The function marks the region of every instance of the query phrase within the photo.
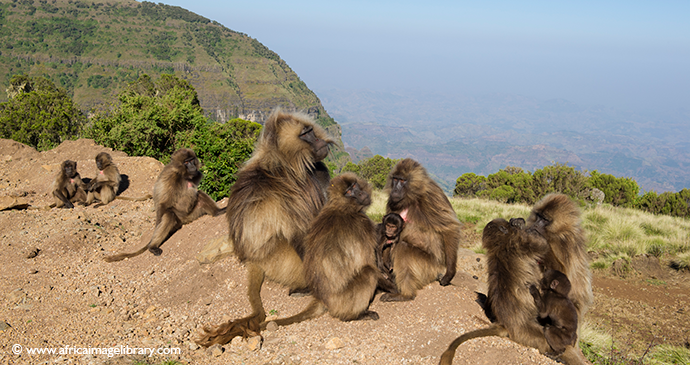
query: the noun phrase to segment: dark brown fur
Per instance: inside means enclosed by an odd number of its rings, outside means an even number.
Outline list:
[[[381,223],[377,225],[377,240],[376,253],[377,265],[379,269],[383,274],[386,279],[393,279],[393,274],[392,251],[396,249],[400,240],[400,236],[404,227],[404,221],[400,215],[395,213],[391,213],[384,216]]]
[[[55,203],[54,206],[60,208],[73,208],[75,202],[84,203],[86,199],[85,185],[81,179],[80,175],[77,171],[77,162],[70,160],[66,160],[62,162],[59,173],[57,175],[52,187],[52,193],[55,199]]]
[[[325,194],[322,187],[327,185],[328,175],[324,165],[320,161],[327,156],[329,144],[334,143],[323,130],[304,114],[283,112],[277,109],[267,120],[259,138],[253,155],[238,174],[238,180],[233,186],[228,205],[229,238],[233,243],[235,255],[246,265],[248,272],[248,294],[252,312],[249,316],[211,328],[205,328],[205,335],[196,342],[203,346],[228,343],[233,338],[246,332],[248,328],[257,334],[261,329],[259,325],[266,317],[260,294],[263,281],[267,278],[286,286],[293,291],[304,291],[307,287],[302,259],[304,252],[304,238],[311,222],[325,204]],[[324,309],[320,302],[315,302],[303,316],[308,317],[323,313]],[[279,322],[279,325],[288,324],[289,320]]]
[[[225,213],[226,208],[219,208],[213,200],[205,193],[197,189],[198,185],[202,178],[202,174],[199,169],[199,160],[191,149],[182,148],[173,153],[170,163],[164,167],[155,184],[153,196],[156,215],[155,227],[150,242],[134,253],[125,253],[106,257],[104,261],[113,262],[139,255],[148,249],[153,255],[159,255],[163,252],[159,247],[174,233],[184,225],[189,223],[206,214],[215,216]]]
[[[569,297],[577,309],[580,323],[593,301],[591,282],[591,272],[589,268],[589,259],[586,248],[586,237],[580,221],[580,211],[577,205],[567,196],[563,194],[549,194],[540,201],[536,203],[527,221],[527,227],[539,231],[546,239],[550,247],[550,251],[543,262],[544,269],[552,269],[563,272],[569,279],[572,287]]]
[[[578,317],[576,308],[568,297],[571,286],[569,279],[562,272],[551,269],[545,271],[541,284],[541,291],[534,285],[530,285],[530,292],[534,299],[539,312],[539,323],[544,326],[544,336],[556,355],[564,352],[567,346],[575,346],[577,339]]]
[[[470,339],[487,336],[499,336],[508,337],[515,342],[538,349],[542,353],[547,354],[553,351],[543,332],[543,328],[537,320],[538,310],[528,287],[541,281],[542,273],[541,263],[551,260],[553,246],[545,232],[546,224],[533,222],[526,225],[522,218],[514,218],[508,222],[501,218],[491,221],[484,229],[482,243],[487,252],[487,269],[489,274],[487,304],[495,319],[494,323],[489,327],[467,333],[455,339],[443,354],[440,361],[440,365],[451,365],[457,346]],[[582,364],[586,363],[579,349],[574,345],[568,345],[558,359],[568,364]],[[559,209],[552,205],[546,212],[549,213]],[[564,218],[557,214],[560,219]]]
[[[401,301],[414,299],[417,291],[434,280],[438,280],[442,286],[449,285],[456,272],[458,246],[461,238],[461,225],[448,199],[439,186],[427,174],[426,170],[416,161],[409,159],[403,159],[393,168],[388,178],[386,189],[389,193],[386,213],[399,213],[406,222],[401,238],[401,242],[392,253],[393,271],[399,292],[394,294],[384,294],[380,299],[384,301]]]
[[[95,158],[96,164],[99,171],[98,175],[87,184],[87,194],[86,205],[92,204],[94,200],[98,200],[100,204],[105,205],[113,201],[117,195],[121,179],[119,171],[117,167],[113,162],[111,156],[105,152],[100,152]]]
[[[374,253],[376,245],[376,232],[374,224],[364,212],[371,203],[371,189],[368,183],[352,173],[346,173],[333,179],[328,190],[329,199],[323,209],[314,220],[306,236],[304,262],[307,283],[312,290],[315,300],[320,300],[326,307],[329,314],[344,321],[363,319],[378,319],[378,313],[367,310],[382,276],[377,269]]]

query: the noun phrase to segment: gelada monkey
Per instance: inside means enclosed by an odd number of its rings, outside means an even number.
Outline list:
[[[537,321],[538,309],[527,284],[535,284],[542,280],[542,269],[540,265],[549,254],[551,249],[548,242],[536,227],[525,229],[524,219],[519,218],[509,221],[497,218],[488,223],[483,231],[482,244],[486,251],[488,278],[487,304],[494,318],[494,323],[488,327],[466,333],[454,340],[440,358],[440,365],[450,365],[458,346],[468,340],[479,337],[492,336],[508,337],[512,340],[523,345],[535,348],[544,354],[553,353],[552,349],[544,335],[543,326]],[[570,365],[586,363],[580,351],[573,346],[568,346],[558,359]]]
[[[397,246],[400,241],[400,236],[404,227],[404,221],[401,216],[395,213],[391,213],[384,216],[381,223],[377,225],[377,231],[378,239],[376,251],[377,265],[386,278],[393,279],[393,266],[391,253]]]
[[[352,173],[346,173],[333,179],[328,190],[328,201],[313,222],[306,236],[304,262],[307,282],[313,292],[314,300],[306,311],[291,318],[276,321],[280,326],[311,318],[320,313],[321,309],[314,311],[313,307],[319,308],[320,301],[330,315],[344,321],[368,319],[378,320],[378,314],[368,309],[378,286],[382,286],[389,290],[394,290],[394,283],[384,280],[382,273],[378,270],[374,253],[377,242],[376,226],[365,213],[371,202],[371,188],[367,182]]]
[[[96,165],[99,171],[98,175],[86,185],[87,196],[86,205],[90,205],[96,200],[100,202],[100,205],[105,205],[117,199],[132,201],[142,201],[150,199],[152,196],[149,194],[137,198],[117,196],[121,180],[121,176],[117,167],[113,162],[112,157],[106,152],[99,152],[95,158]]]
[[[65,160],[62,163],[59,171],[54,181],[52,188],[52,193],[56,202],[48,207],[67,208],[74,208],[73,202],[85,203],[87,196],[85,190],[85,186],[77,170],[77,162],[70,160]]]
[[[381,296],[381,301],[404,301],[414,299],[417,291],[434,280],[438,280],[442,286],[449,285],[456,273],[458,248],[461,237],[461,225],[447,197],[437,183],[430,178],[424,168],[417,162],[411,159],[404,159],[395,165],[389,175],[385,188],[389,193],[386,212],[399,214],[405,221],[405,227],[400,238],[401,242],[392,253],[393,272],[399,293],[387,293]]]
[[[539,323],[544,326],[544,336],[556,355],[560,354],[565,351],[567,346],[575,346],[577,339],[578,317],[576,308],[572,302],[568,297],[571,287],[570,282],[566,275],[559,271],[551,269],[547,269],[544,273],[539,290],[533,283],[530,287],[530,292],[534,299],[539,313]]]
[[[305,114],[284,112],[278,109],[273,112],[265,122],[252,156],[238,173],[238,178],[232,188],[228,203],[227,218],[229,225],[229,237],[239,260],[248,268],[248,296],[252,311],[249,316],[204,329],[204,335],[196,342],[203,346],[228,343],[236,336],[260,332],[262,322],[267,318],[260,294],[264,280],[268,279],[286,286],[293,292],[308,292],[303,263],[304,251],[304,239],[311,223],[326,202],[324,187],[329,186],[330,179],[327,168],[321,161],[328,155],[329,145],[333,143],[324,130]],[[320,308],[314,307],[314,314]]]
[[[549,194],[536,203],[527,221],[526,226],[541,233],[547,241],[550,248],[542,263],[542,269],[551,269],[560,271],[566,275],[571,284],[569,297],[578,311],[579,327],[589,307],[593,302],[593,297],[591,283],[591,272],[589,268],[589,259],[586,248],[586,236],[581,225],[580,210],[576,203],[571,200],[566,194]]]
[[[103,258],[107,262],[113,262],[136,256],[148,250],[157,256],[163,252],[159,247],[174,233],[184,225],[189,223],[206,214],[216,216],[225,213],[225,208],[219,208],[209,196],[197,188],[202,178],[202,174],[199,168],[199,160],[191,149],[182,148],[172,154],[170,163],[164,167],[154,186],[153,198],[156,215],[155,227],[150,241],[136,252],[119,254]]]

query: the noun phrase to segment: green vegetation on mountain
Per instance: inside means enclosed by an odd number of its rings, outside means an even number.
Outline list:
[[[0,108],[0,136],[17,140],[43,150],[52,148],[64,140],[84,136],[131,155],[150,156],[165,162],[174,150],[181,147],[194,147],[203,163],[206,176],[201,187],[216,199],[226,196],[235,178],[235,172],[251,153],[261,125],[275,107],[306,112],[325,128],[336,141],[326,162],[332,170],[338,170],[350,160],[342,148],[340,126],[328,115],[316,96],[279,56],[254,39],[179,7],[137,1],[14,0],[0,3],[0,85],[9,85],[7,100]]]
[[[143,75],[120,93],[117,103],[93,116],[83,135],[92,138],[98,143],[137,156],[149,156],[167,163],[175,150],[185,147],[194,149],[202,164],[204,175],[200,188],[213,198],[218,199],[229,195],[232,186],[236,180],[236,173],[253,151],[253,147],[261,129],[261,125],[237,118],[223,123],[210,121],[204,116],[195,90],[187,81],[179,79],[174,76],[165,74],[155,82],[147,75]]]
[[[317,97],[279,56],[251,37],[229,29],[215,22],[176,6],[126,0],[119,1],[41,0],[14,0],[0,3],[0,85],[7,85],[13,76],[19,74],[45,77],[64,89],[83,110],[99,108],[108,103],[131,82],[135,81],[144,73],[155,79],[161,73],[171,74],[189,82],[198,92],[200,104],[208,117],[221,122],[236,118],[262,122],[274,107],[279,106],[289,110],[301,110],[310,114],[339,141],[341,129],[326,112]]]
[[[85,132],[85,136],[93,139],[98,143],[127,153],[134,156],[148,156],[164,161],[179,147],[180,135],[187,132],[202,128],[208,123],[204,116],[195,91],[187,82],[165,74],[156,84],[147,75],[143,75],[118,96],[118,103],[93,116]]]

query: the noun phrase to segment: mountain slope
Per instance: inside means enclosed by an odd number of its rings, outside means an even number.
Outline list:
[[[326,112],[317,97],[277,54],[271,51],[255,39],[179,7],[127,0],[118,1],[22,0],[0,4],[0,85],[7,85],[12,76],[19,73],[47,77],[70,92],[77,103],[84,109],[99,107],[114,100],[114,96],[129,82],[136,80],[140,74],[146,73],[155,78],[159,73],[170,73],[189,81],[197,90],[201,104],[207,114],[215,120],[224,121],[235,117],[262,122],[275,106],[306,111],[339,139],[340,128]],[[6,100],[6,95],[0,95],[0,101]]]

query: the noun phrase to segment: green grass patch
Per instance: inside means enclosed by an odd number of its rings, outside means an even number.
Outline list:
[[[669,345],[659,345],[654,348],[651,353],[651,358],[648,363],[652,365],[673,364],[690,364],[690,349],[682,347]]]

